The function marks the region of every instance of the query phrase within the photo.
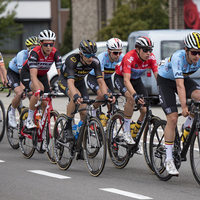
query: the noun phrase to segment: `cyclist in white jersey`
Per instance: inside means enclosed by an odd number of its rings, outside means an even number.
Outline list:
[[[8,81],[7,80],[6,74],[7,74],[6,70],[5,65],[2,54],[1,53],[0,51],[0,77],[3,84],[4,85],[6,85]]]
[[[24,87],[20,80],[20,76],[21,68],[23,67],[23,63],[28,59],[29,52],[36,46],[39,45],[39,42],[37,37],[35,36],[31,36],[25,40],[25,44],[27,48],[27,49],[22,50],[19,52],[17,54],[9,63],[9,66],[7,72],[7,78],[12,90],[14,90],[15,94],[15,97],[13,98],[10,112],[8,114],[8,119],[9,126],[13,127],[13,128],[17,127],[17,121],[16,123],[15,112],[16,108],[18,107],[21,101],[21,95],[23,91]]]
[[[200,88],[198,84],[188,76],[200,69],[200,33],[192,32],[187,35],[186,36],[184,41],[185,45],[185,49],[175,52],[170,58],[166,58],[164,63],[162,63],[158,69],[158,74],[157,81],[161,105],[167,117],[167,122],[164,133],[165,139],[166,155],[165,166],[168,173],[174,175],[178,175],[179,173],[175,166],[172,154],[172,150],[175,137],[175,129],[177,125],[178,115],[178,110],[177,110],[175,93],[178,94],[182,110],[182,116],[186,117],[189,116],[187,119],[183,126],[183,128],[191,125],[193,121],[193,117],[188,115],[190,114],[188,111],[188,107],[186,104],[186,98],[192,98],[197,101],[200,101]]]

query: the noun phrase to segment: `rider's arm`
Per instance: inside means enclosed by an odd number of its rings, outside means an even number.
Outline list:
[[[3,83],[7,83],[8,82],[7,79],[7,70],[6,70],[2,55],[1,54],[0,52],[0,77]]]
[[[124,77],[124,84],[130,94],[133,95],[135,92],[136,94],[136,92],[133,87],[130,81],[131,75],[132,74],[126,73],[125,73],[123,77]]]
[[[155,72],[154,74],[156,81],[157,79],[158,72]]]
[[[56,53],[54,55],[55,64],[57,71],[57,72],[60,77],[60,69],[62,65],[62,60],[60,55],[57,50]]]
[[[34,88],[30,88],[34,91],[38,91],[37,90],[41,89],[40,86],[39,81],[37,77],[38,69],[36,68],[31,68],[30,71],[30,77]]]

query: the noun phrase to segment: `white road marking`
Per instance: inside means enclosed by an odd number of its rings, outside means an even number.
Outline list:
[[[48,172],[41,170],[26,170],[29,172],[35,173],[41,175],[47,176],[60,179],[70,179],[71,177],[61,175],[53,173]]]
[[[99,188],[99,190],[101,190],[117,194],[124,196],[131,197],[129,198],[142,199],[153,199],[153,198],[146,196],[145,196],[138,194],[125,191],[113,188]]]
[[[6,161],[0,160],[0,162],[4,162]]]

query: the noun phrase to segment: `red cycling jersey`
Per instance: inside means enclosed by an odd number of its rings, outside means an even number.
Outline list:
[[[62,63],[62,61],[61,57],[56,48],[53,47],[51,52],[48,57],[45,57],[43,53],[42,54],[41,46],[36,46],[30,53],[29,58],[27,59],[23,65],[23,69],[24,68],[29,71],[29,69],[36,68],[38,69],[38,76],[42,76],[46,74],[49,70],[54,61],[57,69],[61,67]]]
[[[126,73],[132,74],[131,75],[131,80],[140,78],[145,71],[148,69],[146,68],[151,68],[153,72],[154,73],[158,71],[158,66],[156,60],[156,59],[153,53],[151,53],[150,57],[147,61],[143,61],[140,59],[139,58],[135,49],[134,49],[125,54],[125,55],[120,63],[117,64],[115,68],[116,74],[122,76]]]

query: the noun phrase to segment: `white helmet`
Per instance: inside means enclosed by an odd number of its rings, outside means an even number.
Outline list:
[[[55,33],[53,31],[49,30],[44,30],[42,31],[41,31],[38,37],[40,41],[45,40],[54,40],[55,42],[56,38]]]
[[[186,46],[186,47],[190,49],[190,48],[199,49],[200,49],[200,34],[196,32],[192,32],[188,34],[187,34],[184,40],[184,42]]]
[[[108,40],[106,45],[108,49],[113,50],[122,50],[123,46],[122,41],[120,39],[116,38],[112,38]]]

